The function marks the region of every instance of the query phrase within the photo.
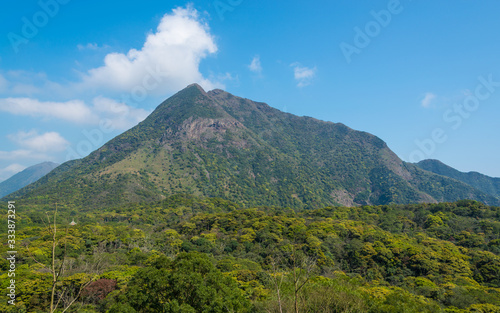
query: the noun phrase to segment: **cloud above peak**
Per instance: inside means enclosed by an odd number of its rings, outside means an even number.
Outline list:
[[[134,88],[142,87],[152,94],[162,94],[176,91],[191,83],[196,82],[208,90],[223,86],[219,83],[204,77],[199,70],[201,60],[217,52],[218,48],[208,26],[199,16],[198,11],[188,5],[184,8],[176,8],[169,14],[164,15],[155,31],[147,36],[143,46],[140,50],[134,49],[129,50],[127,54],[119,53],[110,53],[105,56],[103,66],[89,70],[83,77],[83,82],[79,85],[84,88],[98,89],[104,88],[122,92],[131,92]]]

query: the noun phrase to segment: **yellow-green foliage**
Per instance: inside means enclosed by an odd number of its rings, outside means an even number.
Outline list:
[[[210,260],[223,275],[232,279],[252,306],[249,310],[253,312],[278,311],[278,289],[284,311],[294,310],[294,287],[304,282],[297,299],[301,312],[497,312],[500,306],[500,262],[496,242],[500,237],[500,210],[468,202],[453,204],[340,208],[333,207],[301,212],[271,207],[240,209],[234,204],[221,199],[200,199],[178,196],[159,203],[83,213],[81,222],[66,231],[66,225],[58,225],[57,265],[65,257],[65,272],[57,288],[75,287],[90,279],[109,279],[117,281],[116,289],[100,302],[84,303],[86,308],[104,311],[117,304],[128,289],[129,283],[139,269],[154,267],[164,255],[173,260],[181,252],[200,252],[210,256]],[[24,242],[18,245],[18,303],[29,311],[44,310],[50,298],[51,276],[36,260],[46,265],[51,265],[51,235],[43,225],[25,223],[19,226],[17,237]],[[1,276],[3,291],[7,280],[4,271]],[[7,269],[6,261],[0,261],[2,272]],[[26,216],[36,216],[35,212],[26,212]],[[68,219],[66,214],[63,209],[61,219]],[[0,252],[5,253],[6,247],[2,246]]]

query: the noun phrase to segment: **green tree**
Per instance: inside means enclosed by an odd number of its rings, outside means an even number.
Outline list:
[[[229,312],[248,312],[251,304],[244,298],[243,293],[232,278],[224,276],[213,264],[211,259],[204,254],[196,253],[182,253],[173,261],[161,256],[152,266],[141,269],[134,276],[128,285],[127,291],[118,299],[120,303],[115,304],[109,312],[122,312],[125,308],[132,313],[131,308],[139,312],[202,312],[206,313]]]

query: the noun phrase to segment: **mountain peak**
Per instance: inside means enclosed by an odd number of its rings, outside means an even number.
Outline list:
[[[53,162],[48,161],[35,165],[31,166],[16,174],[4,181],[0,183],[0,198],[18,190],[36,181],[51,171],[59,165]]]
[[[114,206],[132,202],[157,201],[178,193],[187,193],[199,196],[221,197],[247,205],[275,205],[294,208],[317,208],[336,204],[355,205],[449,201],[470,198],[493,204],[500,203],[497,199],[463,183],[425,171],[412,164],[403,163],[377,136],[351,129],[344,125],[285,113],[266,104],[239,97],[219,89],[206,92],[199,84],[191,84],[162,103],[140,124],[112,140],[82,160],[62,167],[48,177],[17,192],[12,196],[34,199],[58,196],[60,190],[68,190],[68,204],[84,206]]]
[[[454,168],[449,166],[438,160],[432,159],[426,159],[415,164],[419,167],[436,174],[452,178],[470,185],[482,191],[495,197],[500,198],[500,178],[490,177],[486,175],[476,172],[463,172],[459,171]]]
[[[189,89],[194,88],[198,89],[201,93],[206,95],[206,91],[197,83],[193,83],[189,85],[183,89],[184,91],[185,90]],[[181,91],[182,93],[182,89]]]

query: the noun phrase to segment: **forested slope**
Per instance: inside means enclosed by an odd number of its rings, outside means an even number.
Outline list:
[[[294,312],[296,304],[300,312],[498,312],[500,305],[500,208],[486,206],[476,201],[461,201],[453,203],[346,207],[328,207],[296,213],[291,209],[272,207],[243,209],[227,200],[178,195],[153,204],[117,207],[106,211],[96,210],[80,213],[62,205],[58,209],[59,245],[56,254],[58,262],[66,255],[63,277],[56,290],[69,290],[63,304],[76,295],[80,287],[91,280],[95,281],[86,287],[68,312],[228,312],[279,312],[280,304],[283,312]],[[45,312],[50,299],[51,275],[29,256],[48,266],[51,261],[51,234],[41,220],[46,217],[39,209],[20,211],[17,224],[19,245],[18,258],[18,302],[30,312]],[[0,280],[4,291],[8,280],[5,271]],[[48,203],[43,209],[52,215],[53,205]],[[72,219],[78,222],[75,226],[67,226]],[[9,265],[2,259],[2,271]],[[3,305],[2,311],[13,312]]]

